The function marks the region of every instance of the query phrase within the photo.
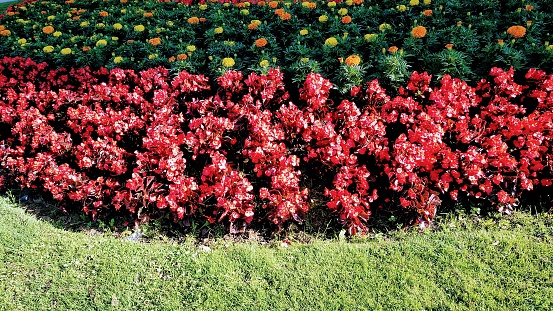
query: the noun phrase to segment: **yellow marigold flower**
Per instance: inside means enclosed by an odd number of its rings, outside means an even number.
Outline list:
[[[427,31],[425,27],[423,26],[417,26],[413,28],[411,34],[412,32],[412,36],[416,38],[422,38],[426,35]]]
[[[263,60],[259,63],[260,67],[268,67],[269,65],[269,61],[267,60]]]
[[[399,5],[395,7],[397,8],[396,9],[401,12],[403,12],[407,10],[407,7],[404,5]]]
[[[189,17],[191,18],[187,18],[189,19],[187,20],[189,24],[198,24],[199,22],[199,18],[197,17]]]
[[[113,28],[116,30],[121,30],[123,28],[122,24],[118,23],[114,23],[116,24],[113,24]]]
[[[553,50],[553,45],[548,45],[546,48],[546,50]]]
[[[190,45],[186,47],[189,52],[194,52],[196,49],[197,48],[193,45]]]
[[[55,31],[54,27],[50,26],[44,26],[42,30],[44,34],[51,34]]]
[[[61,50],[61,54],[66,55],[68,55],[72,53],[72,50],[69,48],[65,48]]]
[[[154,46],[156,46],[160,44],[161,44],[161,38],[157,37],[155,38],[149,39],[149,43]]]
[[[251,24],[258,25],[258,26],[263,23],[259,20],[253,20],[252,19]]]
[[[24,38],[22,38],[18,40],[18,43],[21,45],[25,45],[23,44],[27,43],[27,40]]]
[[[262,47],[266,46],[268,42],[267,41],[265,38],[260,38],[255,41],[255,45],[258,47]]]
[[[526,33],[526,28],[522,26],[516,25],[514,26],[512,26],[507,29],[507,33],[512,35],[515,38],[522,38]]]
[[[346,1],[346,5],[350,6],[353,5],[353,0],[346,0],[345,3]]]
[[[59,31],[57,31],[53,33],[53,36],[55,37],[59,37],[63,34]]]
[[[101,39],[97,41],[96,44],[97,47],[102,47],[107,45],[107,41],[103,39]]]
[[[501,47],[503,47],[504,43],[504,40],[502,39],[498,39],[498,45]]]
[[[50,46],[45,46],[43,49],[44,52],[47,53],[52,53],[54,51],[54,47],[49,45]]]
[[[431,4],[431,0],[423,0],[423,2],[426,6],[427,5]]]
[[[123,61],[123,57],[119,56],[118,56],[114,58],[113,62],[116,64],[121,63]]]
[[[336,6],[336,2],[335,1],[331,1],[327,3],[328,7],[335,7]]]
[[[409,4],[412,6],[416,6],[420,4],[419,0],[410,0]]]
[[[154,59],[158,57],[158,54],[150,54],[148,57],[149,61],[150,60]]]
[[[299,31],[300,35],[304,36],[308,34],[308,30],[307,29],[303,29]]]
[[[119,39],[119,37],[116,37],[115,36],[111,37],[111,40],[114,41],[118,41]]]
[[[46,20],[51,21],[56,19],[56,16],[51,15],[46,18],[48,19]]]
[[[249,15],[249,10],[245,9],[243,9],[239,12],[243,15]]]
[[[89,22],[88,21],[84,21],[80,23],[80,27],[85,27],[89,25]]]
[[[104,28],[105,26],[105,24],[103,23],[100,23],[96,24],[96,27],[99,28]]]
[[[350,55],[352,56],[348,56],[345,61],[346,65],[351,66],[356,66],[360,64],[361,60],[361,58],[357,55]]]
[[[309,58],[304,58],[306,57],[302,58],[299,60],[303,63],[308,63],[309,62]]]
[[[220,34],[223,33],[224,30],[223,27],[218,27],[214,29],[214,33],[216,34]]]
[[[338,43],[337,39],[333,37],[331,37],[325,40],[325,45],[328,46],[335,47]]]
[[[338,10],[338,14],[343,16],[348,14],[348,10],[346,8],[342,8]]]
[[[372,33],[370,34],[366,34],[364,37],[365,41],[370,42],[375,40],[378,36],[377,34]]]
[[[319,22],[326,22],[328,21],[328,17],[326,15],[322,15],[318,18]]]
[[[384,24],[379,25],[379,29],[381,32],[385,32],[383,31],[387,30],[391,29],[391,25],[386,23],[382,23]]]
[[[235,62],[233,58],[224,58],[222,61],[222,65],[225,67],[231,67],[235,65]]]
[[[167,26],[169,26],[170,27],[174,25],[174,22],[172,21],[168,21],[166,22]]]
[[[200,10],[205,10],[209,7],[205,4],[202,4],[199,6]]]
[[[134,30],[138,32],[143,32],[145,29],[146,28],[142,25],[136,25],[135,27],[134,25]]]
[[[186,60],[188,56],[186,55],[188,54],[182,53],[181,53],[177,55],[177,60],[181,61]]]

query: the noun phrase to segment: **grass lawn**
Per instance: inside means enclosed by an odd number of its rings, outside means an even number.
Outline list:
[[[20,2],[18,1],[9,1],[11,2],[6,2],[0,3],[0,12],[4,12],[10,5],[15,4]]]
[[[0,295],[0,310],[317,310],[552,310],[553,303],[553,219],[551,215],[532,216],[521,213],[511,217],[481,219],[468,217],[441,221],[438,230],[421,233],[401,233],[354,241],[318,241],[308,244],[295,244],[285,247],[275,242],[266,245],[217,241],[208,250],[193,242],[178,245],[166,242],[137,243],[115,238],[63,231],[26,213],[21,207],[2,197],[0,201]]]

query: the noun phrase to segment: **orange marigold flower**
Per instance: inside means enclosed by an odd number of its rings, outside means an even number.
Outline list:
[[[83,52],[86,52],[92,49],[91,48],[90,46],[84,46],[82,49]]]
[[[101,11],[100,13],[99,11],[99,15],[103,17],[107,17],[109,14],[109,13],[105,11]]]
[[[151,12],[145,12],[144,14],[143,12],[143,17],[152,17],[153,15],[153,13]]]
[[[262,47],[266,46],[268,42],[267,41],[265,38],[260,38],[255,41],[255,45],[258,47]]]
[[[4,36],[8,36],[11,35],[11,31],[6,29],[0,31],[0,35]]]
[[[187,20],[189,24],[198,24],[199,22],[199,21],[198,17],[189,17],[191,18],[187,18],[189,19]]]
[[[462,24],[462,21],[457,21],[456,25],[459,26],[463,25]]]
[[[286,21],[284,20],[287,20],[291,19],[291,14],[289,13],[285,13],[279,16],[282,20]]]
[[[534,9],[534,6],[530,5],[526,5],[525,8],[525,10],[530,11]]]
[[[76,21],[81,19],[80,18],[79,16],[75,16],[71,18],[73,19],[72,20]]]
[[[160,44],[161,44],[161,38],[157,37],[155,38],[149,39],[149,43],[154,46],[156,46]]]
[[[498,44],[501,48],[504,44],[504,40],[502,39],[498,39]]]
[[[351,17],[346,15],[347,16],[343,16],[341,20],[343,22],[341,23],[347,24],[351,23],[352,19]]]
[[[516,26],[512,26],[507,29],[507,33],[512,35],[515,38],[522,38],[526,33],[526,28],[522,26],[518,25],[514,25]]]
[[[396,46],[391,46],[388,50],[388,52],[393,53],[397,52],[398,51],[398,47]]]
[[[423,12],[424,15],[429,17],[430,16],[432,15],[433,11],[429,9],[424,11]]]
[[[413,28],[411,34],[412,32],[412,36],[416,38],[422,38],[425,36],[426,36],[427,31],[425,27],[423,26],[417,26]]]
[[[274,9],[278,7],[278,2],[276,1],[270,1],[268,4],[270,8]]]
[[[527,26],[528,27],[532,25],[532,20],[529,20],[526,22]]]
[[[446,49],[451,50],[453,48],[453,44],[449,43],[451,44],[447,44],[445,45]]]
[[[127,0],[120,0],[121,3],[127,3]]]
[[[187,59],[188,57],[186,53],[182,53],[177,55],[177,60],[182,61]]]
[[[287,12],[283,9],[277,9],[274,11],[275,15],[281,16]]]
[[[350,55],[352,56],[348,56],[345,61],[346,65],[351,66],[355,66],[360,64],[361,60],[361,58],[357,55]]]
[[[55,31],[54,27],[50,26],[45,26],[42,30],[44,34],[51,34]]]
[[[311,9],[315,9],[317,7],[316,3],[310,2],[308,4],[308,8]]]
[[[172,56],[168,58],[168,62],[172,63],[173,62],[177,59],[173,56]]]
[[[251,30],[253,30],[257,28],[258,26],[257,24],[251,23],[248,25],[248,29]]]
[[[200,19],[199,17],[199,22],[203,22],[202,23],[206,22],[206,18],[202,17]]]
[[[355,5],[359,5],[363,3],[365,1],[363,0],[353,0],[353,2]]]
[[[257,5],[262,6],[264,6],[266,4],[265,1],[259,1],[257,4]]]

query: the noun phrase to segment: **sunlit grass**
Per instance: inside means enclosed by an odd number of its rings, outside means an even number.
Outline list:
[[[24,212],[22,208],[2,198],[0,202],[0,292],[0,310],[318,310],[551,310],[553,306],[553,222],[551,215],[534,216],[523,214],[505,218],[469,219],[454,218],[441,222],[439,230],[420,233],[398,232],[392,235],[349,241],[316,240],[309,244],[293,244],[287,247],[276,242],[267,244],[215,241],[208,250],[194,242],[179,244],[164,242],[137,243],[115,238],[63,231]]]

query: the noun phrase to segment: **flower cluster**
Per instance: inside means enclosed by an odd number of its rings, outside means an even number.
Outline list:
[[[85,213],[97,217],[114,210],[126,213],[138,221],[148,221],[151,217],[170,216],[178,221],[201,217],[211,222],[225,222],[242,229],[255,220],[267,220],[280,227],[290,221],[303,221],[313,206],[327,207],[352,234],[369,231],[371,216],[380,213],[390,213],[408,224],[428,226],[444,202],[484,202],[502,212],[511,212],[521,200],[551,200],[549,188],[553,183],[553,112],[552,107],[553,77],[539,70],[529,70],[522,82],[515,82],[513,70],[491,69],[489,81],[483,79],[475,87],[445,74],[437,87],[430,87],[431,75],[414,72],[396,97],[389,96],[376,80],[352,88],[346,100],[332,95],[333,84],[319,74],[310,73],[299,90],[292,92],[285,86],[283,72],[271,68],[266,75],[249,74],[246,78],[241,72],[230,70],[216,80],[217,86],[212,88],[209,78],[184,71],[172,76],[169,70],[159,67],[138,72],[120,69],[54,69],[26,58],[6,58],[0,61],[0,186],[8,187],[16,185],[47,193],[66,206],[80,205]]]
[[[513,65],[517,71],[536,67],[548,71],[553,70],[553,51],[549,46],[549,20],[553,17],[545,0],[537,0],[525,6],[510,1],[496,10],[482,10],[480,3],[455,0],[449,3],[416,1],[400,3],[356,0],[319,2],[313,1],[201,1],[183,0],[179,1],[159,1],[154,3],[110,1],[103,4],[102,8],[93,8],[85,1],[69,1],[59,4],[46,1],[29,1],[10,7],[0,21],[0,55],[27,57],[61,67],[99,67],[141,70],[162,65],[176,72],[183,70],[216,78],[229,69],[266,74],[268,67],[279,68],[299,86],[309,71],[317,72],[328,78],[341,89],[348,87],[353,81],[343,81],[339,73],[341,64],[338,60],[355,54],[380,70],[366,70],[360,77],[365,82],[377,79],[386,87],[394,87],[407,81],[409,71],[428,72],[441,78],[445,73],[474,83],[486,75],[493,66],[507,68]],[[395,46],[405,54],[391,58],[383,52]],[[270,61],[268,66],[258,65],[265,60]],[[187,46],[196,46],[195,51],[188,51]],[[452,43],[451,49],[443,47]],[[231,67],[228,59],[235,61]]]

